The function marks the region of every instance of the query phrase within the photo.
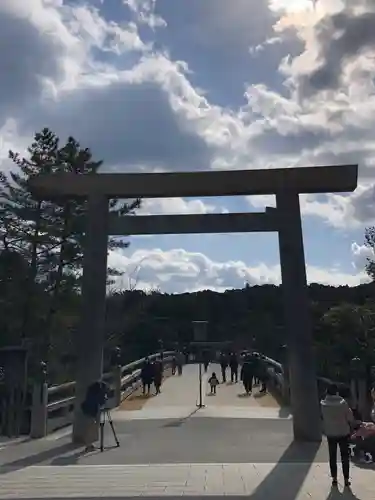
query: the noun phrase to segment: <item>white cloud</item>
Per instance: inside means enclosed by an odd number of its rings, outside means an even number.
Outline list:
[[[302,214],[316,217],[336,228],[350,229],[374,223],[375,121],[375,53],[373,30],[365,29],[373,17],[373,0],[352,1],[336,0],[319,1],[314,12],[310,0],[235,0],[188,0],[184,12],[178,2],[147,0],[122,0],[131,14],[131,21],[110,21],[88,3],[67,4],[59,0],[1,0],[0,5],[0,28],[7,50],[0,53],[0,168],[9,168],[5,153],[11,148],[22,153],[37,129],[48,125],[64,139],[72,134],[85,146],[91,147],[96,158],[104,158],[106,168],[114,171],[135,170],[149,171],[291,167],[317,164],[360,163],[360,186],[356,193],[301,197]],[[280,276],[278,265],[257,264],[252,266],[240,261],[219,262],[199,252],[130,249],[129,254],[111,253],[110,262],[120,269],[137,271],[141,286],[159,285],[165,291],[182,291],[206,288],[223,289],[257,283],[277,283]],[[280,69],[251,85],[252,79],[241,81],[244,104],[223,103],[223,96],[217,97],[217,73],[238,76],[229,68],[248,66],[251,74],[256,56],[266,66],[268,57],[274,57]],[[332,284],[356,284],[364,280],[363,266],[368,249],[353,242],[353,273],[307,266],[309,280]],[[140,214],[205,213],[227,211],[214,201],[177,199],[146,200]],[[192,59],[206,53],[207,76],[201,80],[184,58],[179,59],[174,52],[176,40],[185,45],[185,53],[193,51]],[[274,197],[248,198],[253,207],[274,206]],[[158,33],[169,34],[170,38],[158,38]]]
[[[303,216],[313,216],[318,217],[328,224],[335,228],[348,230],[360,227],[364,217],[360,214],[354,214],[357,199],[362,199],[363,190],[359,189],[356,193],[351,196],[346,196],[337,194],[327,195],[322,195],[318,198],[313,195],[300,195],[300,208]],[[276,200],[274,195],[260,195],[258,196],[249,196],[245,198],[252,207],[264,210],[265,206],[276,207]],[[366,220],[371,223],[372,213]],[[362,204],[360,204],[361,209],[362,211]]]
[[[339,1],[319,2],[315,14],[307,0],[272,1],[272,12],[268,10],[267,2],[258,3],[238,0],[238,9],[233,9],[226,0],[217,9],[217,1],[190,2],[191,21],[185,34],[195,32],[204,45],[216,49],[225,45],[230,54],[243,48],[249,57],[249,48],[271,45],[293,32],[296,44],[302,44],[303,52],[286,57],[280,64],[279,76],[285,81],[282,90],[262,84],[245,86],[245,105],[237,109],[213,104],[205,92],[192,83],[195,75],[184,61],[175,61],[166,50],[162,52],[152,51],[152,44],[141,39],[138,24],[145,24],[154,29],[166,26],[166,22],[155,0],[124,0],[134,17],[132,22],[120,23],[105,20],[95,8],[84,5],[64,5],[61,1],[21,0],[3,0],[0,5],[2,36],[8,40],[9,50],[0,54],[0,82],[2,89],[0,100],[0,134],[3,143],[1,154],[10,143],[24,145],[24,137],[30,137],[37,128],[48,125],[63,137],[72,134],[85,146],[91,146],[96,157],[104,157],[108,169],[176,170],[219,168],[268,168],[351,162],[361,162],[361,188],[352,196],[302,197],[301,203],[304,214],[317,216],[335,227],[353,227],[374,222],[372,207],[375,154],[373,127],[375,120],[375,88],[371,76],[375,70],[370,33],[364,41],[366,50],[342,58],[340,88],[315,93],[307,100],[302,98],[306,82],[327,56],[330,36],[336,36],[337,27],[352,35],[353,17],[370,14],[371,2],[359,1],[363,12],[343,11]],[[201,201],[149,201],[144,205],[163,213],[203,213],[214,210]],[[341,8],[341,18],[334,17]],[[167,24],[174,24],[170,15]]]
[[[360,245],[354,241],[351,246],[351,250],[353,258],[352,264],[354,269],[361,271],[365,268],[368,259],[374,260],[375,256],[372,249],[365,245]]]
[[[131,10],[134,15],[136,20],[140,23],[148,26],[153,29],[163,27],[165,27],[166,23],[164,19],[160,16],[155,13],[156,4],[156,0],[123,0],[123,4],[127,6]]]
[[[183,249],[173,249],[165,252],[158,248],[150,250],[140,249],[131,253],[111,252],[109,256],[109,264],[123,272],[137,283],[137,288],[156,288],[168,293],[180,293],[206,289],[221,291],[232,288],[243,288],[247,282],[251,285],[270,284],[278,284],[280,280],[280,265],[267,265],[261,262],[255,265],[248,265],[241,261],[218,262],[199,252],[189,252]],[[337,268],[323,269],[312,266],[307,266],[307,276],[309,282],[320,283],[333,286],[344,285],[354,286],[366,281],[367,277],[362,270],[355,269],[353,274],[346,273]],[[356,257],[357,247],[353,247],[353,252]],[[123,286],[123,282],[119,281],[118,286]]]
[[[375,223],[374,208],[375,143],[373,132],[375,120],[375,86],[373,78],[375,70],[375,37],[370,28],[375,15],[374,3],[362,0],[355,3],[332,0],[318,3],[316,10],[313,14],[304,1],[286,2],[282,0],[274,0],[272,5],[275,10],[283,8],[284,12],[274,29],[279,36],[293,29],[304,48],[298,55],[285,57],[279,68],[279,72],[284,78],[285,89],[282,93],[271,89],[264,85],[250,86],[247,91],[248,104],[242,108],[243,120],[247,119],[252,129],[249,139],[253,154],[263,160],[265,166],[278,167],[359,163],[360,182],[357,191],[351,195],[301,196],[301,207],[304,214],[317,216],[334,227],[349,229]],[[262,206],[266,199],[249,199],[252,206]]]
[[[168,215],[175,214],[203,214],[215,212],[216,208],[213,204],[208,204],[199,199],[191,200],[185,200],[181,198],[164,198],[162,199],[145,199],[140,210],[136,213],[140,215],[155,215],[164,214]]]

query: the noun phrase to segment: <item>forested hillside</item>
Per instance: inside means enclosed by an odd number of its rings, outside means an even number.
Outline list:
[[[41,359],[48,362],[50,383],[74,377],[74,340],[79,328],[80,300],[80,286],[83,254],[85,201],[68,200],[58,203],[35,199],[28,188],[27,179],[40,173],[71,172],[77,175],[97,175],[101,161],[94,161],[88,148],[84,148],[72,137],[62,146],[57,136],[47,128],[36,135],[25,159],[11,151],[8,156],[13,162],[13,170],[0,173],[0,347],[26,345],[30,353],[30,374]],[[160,348],[186,344],[193,339],[192,320],[208,320],[208,340],[233,340],[239,348],[253,346],[271,357],[278,358],[286,339],[283,323],[281,287],[265,285],[217,293],[210,291],[178,295],[132,290],[110,293],[107,299],[106,330],[107,339],[106,352],[119,345],[125,362]],[[374,348],[375,307],[373,303],[375,284],[336,288],[313,284],[309,288],[319,373],[331,376],[344,376],[348,363],[353,356],[372,359]],[[135,212],[141,203],[139,199],[121,203],[111,200],[110,209],[121,215]],[[365,235],[366,244],[373,249],[375,244],[375,228],[368,228]],[[109,249],[126,248],[130,242],[109,238]],[[108,269],[108,284],[120,274],[114,269]],[[374,281],[375,269],[373,261],[366,266],[369,275]]]

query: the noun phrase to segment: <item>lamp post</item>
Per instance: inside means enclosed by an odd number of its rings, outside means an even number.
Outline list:
[[[194,337],[195,342],[204,342],[207,338],[207,325],[208,321],[193,321]],[[197,406],[198,408],[202,408],[205,406],[203,402],[203,381],[202,358],[202,349],[199,349],[199,398]]]

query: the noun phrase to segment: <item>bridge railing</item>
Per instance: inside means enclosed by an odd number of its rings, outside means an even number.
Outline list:
[[[72,381],[59,385],[53,386],[49,386],[45,383],[39,383],[35,384],[33,391],[31,415],[31,424],[30,435],[34,438],[38,438],[43,437],[56,430],[72,424],[76,400],[75,395],[76,382]],[[120,405],[122,401],[136,391],[140,384],[141,368],[147,358],[142,358],[123,366],[114,366],[111,372],[103,374],[103,380],[109,385],[109,392],[108,407],[114,408]],[[165,369],[170,365],[174,351],[163,351],[163,362]],[[153,362],[161,353],[157,353],[147,357]]]
[[[290,397],[290,391],[287,374],[285,372],[286,368],[283,364],[265,356],[262,356],[263,361],[266,362],[268,379],[271,389],[275,392],[276,396],[279,396],[283,403],[289,403]],[[318,389],[319,398],[323,398],[329,385],[335,383],[338,387],[341,395],[346,398],[350,396],[351,390],[350,384],[334,381],[331,379],[324,377],[317,377]]]

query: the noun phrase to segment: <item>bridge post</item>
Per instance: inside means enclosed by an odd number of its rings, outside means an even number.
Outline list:
[[[83,443],[85,436],[85,420],[81,410],[81,404],[85,397],[88,386],[96,381],[101,379],[103,366],[103,350],[105,334],[105,311],[108,239],[108,200],[105,196],[91,195],[88,200],[83,269],[82,290],[82,309],[81,328],[77,336],[76,385],[76,398],[73,428],[73,443]]]
[[[294,439],[302,441],[320,441],[322,437],[320,412],[312,334],[312,325],[307,284],[299,196],[297,192],[284,191],[276,194],[277,208],[276,216],[279,221],[279,245],[285,320],[287,331],[288,354],[290,381],[290,394],[293,417]]]
[[[120,406],[121,402],[122,382],[122,377],[121,354],[121,349],[117,346],[112,353],[112,369],[113,383],[114,391],[113,406],[116,407]]]
[[[41,438],[46,436],[48,432],[48,395],[47,372],[47,367],[45,362],[40,362],[38,376],[33,386],[30,433],[30,437],[35,438]]]

